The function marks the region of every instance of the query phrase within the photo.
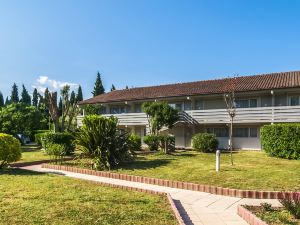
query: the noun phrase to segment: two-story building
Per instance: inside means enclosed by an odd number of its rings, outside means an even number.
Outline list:
[[[86,100],[79,103],[79,105],[92,104],[99,104],[104,108],[102,112],[104,116],[116,116],[119,120],[119,126],[143,137],[147,134],[147,130],[148,122],[146,114],[142,112],[141,106],[143,102],[150,101],[166,101],[173,107],[180,111],[180,120],[172,129],[165,131],[175,135],[176,139],[176,147],[181,148],[187,148],[191,146],[191,138],[195,133],[204,132],[214,133],[217,137],[220,143],[219,148],[228,148],[229,129],[228,128],[230,120],[223,95],[234,90],[235,96],[236,116],[234,117],[233,134],[234,149],[253,149],[257,150],[261,149],[259,128],[265,124],[288,122],[300,122],[300,71],[294,72],[287,72],[230,78],[171,84],[155,86],[133,88],[109,92]],[[79,127],[84,115],[77,117]]]

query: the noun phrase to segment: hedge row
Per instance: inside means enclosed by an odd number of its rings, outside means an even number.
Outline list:
[[[262,127],[260,132],[261,134],[261,141],[263,150],[268,154],[272,156],[289,159],[300,159],[300,124],[294,124],[282,124],[266,125]]]

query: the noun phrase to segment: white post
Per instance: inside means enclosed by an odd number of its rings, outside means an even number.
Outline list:
[[[216,171],[219,172],[220,170],[220,156],[221,152],[222,151],[218,150],[216,152]]]

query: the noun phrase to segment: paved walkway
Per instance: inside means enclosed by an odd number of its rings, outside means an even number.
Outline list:
[[[249,199],[216,195],[203,192],[192,191],[147,184],[116,179],[95,176],[63,171],[41,168],[41,165],[22,167],[23,169],[41,172],[48,172],[81,179],[88,180],[134,187],[162,192],[169,193],[175,202],[178,209],[187,225],[248,225],[245,221],[237,215],[237,205],[243,204],[258,205],[263,202],[268,202],[275,206],[279,206],[280,204],[277,200]]]

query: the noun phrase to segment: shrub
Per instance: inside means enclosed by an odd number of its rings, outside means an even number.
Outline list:
[[[131,151],[140,151],[141,149],[141,137],[135,134],[131,134],[128,139],[128,146]]]
[[[144,143],[148,145],[150,151],[157,151],[159,147],[160,141],[160,140],[159,136],[155,135],[146,135],[144,138]]]
[[[272,156],[289,159],[300,159],[300,124],[276,124],[272,125],[266,125],[262,127],[260,132],[261,136],[261,141],[263,150],[269,155]]]
[[[65,145],[66,151],[66,155],[69,155],[73,153],[75,149],[74,140],[74,138],[72,134],[64,132],[65,133],[56,133],[48,132],[50,133],[45,133],[41,135],[42,144],[43,148],[47,151],[48,146],[55,144]]]
[[[173,152],[175,149],[175,136],[173,135],[159,135],[160,145],[161,149],[163,149],[165,153]]]
[[[94,115],[88,115],[83,120],[83,126],[79,130],[79,131],[76,135],[76,142],[86,156],[91,157],[93,161],[93,167],[96,169],[110,169],[118,165],[122,162],[134,159],[133,158],[133,152],[130,151],[128,144],[128,134],[118,129],[117,126],[118,120],[114,117],[107,118],[102,116]]]
[[[297,219],[300,219],[300,194],[298,193],[293,193],[293,196],[286,194],[283,193],[283,198],[279,200],[282,205]]]
[[[52,160],[53,158],[57,164],[58,161],[62,161],[64,156],[66,155],[67,151],[67,146],[63,144],[54,144],[50,143],[52,144],[48,144],[47,148],[45,150],[46,154],[48,154]]]
[[[38,145],[42,145],[42,140],[43,136],[47,133],[51,133],[49,131],[45,131],[43,132],[39,132],[34,135],[34,140]]]
[[[197,150],[204,152],[210,152],[208,153],[215,152],[217,149],[219,144],[217,139],[215,135],[214,134],[206,133],[198,133],[192,137],[192,147]]]
[[[14,162],[19,160],[20,158],[21,160],[21,145],[19,141],[17,139],[10,135],[2,133],[0,133],[0,168],[6,167],[8,163]]]

